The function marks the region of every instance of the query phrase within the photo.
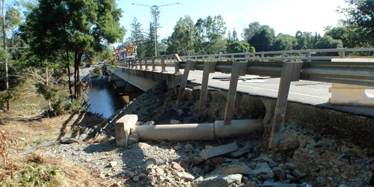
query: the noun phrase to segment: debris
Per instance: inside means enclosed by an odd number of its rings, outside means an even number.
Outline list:
[[[207,160],[209,158],[210,158],[222,155],[235,151],[239,149],[238,145],[234,142],[234,143],[224,145],[203,150],[199,155],[204,159]]]
[[[249,175],[253,174],[253,172],[250,168],[243,164],[239,164],[241,165],[237,165],[226,167],[221,169],[220,173],[223,174],[227,175],[234,174],[244,174]]]

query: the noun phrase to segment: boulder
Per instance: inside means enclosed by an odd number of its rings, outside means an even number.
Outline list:
[[[225,175],[219,174],[215,174],[217,175],[212,175],[205,178],[203,177],[201,177],[195,180],[191,183],[193,187],[228,187],[234,184],[234,183],[239,184],[240,184],[242,179],[242,175],[240,174]]]

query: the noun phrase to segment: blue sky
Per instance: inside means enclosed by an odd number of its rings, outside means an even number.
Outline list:
[[[323,26],[336,26],[338,22],[344,16],[336,12],[338,6],[343,7],[347,6],[344,0],[178,0],[118,0],[118,5],[123,11],[123,16],[121,19],[121,25],[125,27],[128,31],[125,37],[130,36],[130,25],[135,16],[143,26],[144,30],[149,29],[149,24],[151,20],[150,9],[147,7],[131,5],[133,3],[148,5],[162,5],[175,3],[179,3],[179,5],[166,6],[161,8],[162,12],[159,21],[162,27],[157,31],[162,39],[170,36],[179,18],[188,15],[192,18],[195,23],[198,18],[205,18],[208,16],[221,15],[226,23],[227,28],[231,30],[236,29],[239,35],[242,33],[243,28],[247,27],[250,22],[258,21],[262,25],[268,25],[275,29],[276,34],[281,33],[293,35],[299,30],[303,31],[323,33]]]

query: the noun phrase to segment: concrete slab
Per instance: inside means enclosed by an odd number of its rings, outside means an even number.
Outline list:
[[[222,155],[235,151],[239,149],[238,145],[234,142],[234,143],[224,145],[203,150],[199,155],[202,158],[206,160],[209,158],[210,158]]]

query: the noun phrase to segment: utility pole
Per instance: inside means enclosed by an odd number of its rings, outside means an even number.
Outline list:
[[[155,5],[151,6],[139,4],[132,3],[132,5],[137,5],[142,6],[149,7],[151,11],[151,15],[153,19],[154,34],[155,42],[155,56],[157,56],[157,35],[158,21],[161,12],[160,7],[168,6],[173,5],[178,5],[179,3],[170,4],[162,5]]]

